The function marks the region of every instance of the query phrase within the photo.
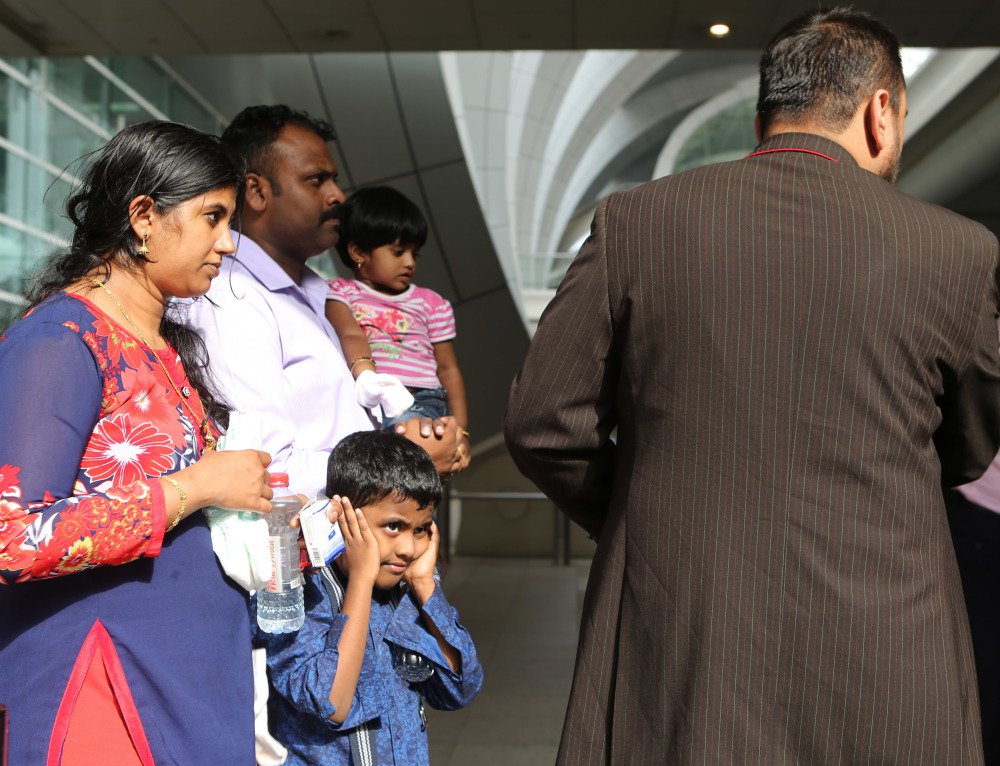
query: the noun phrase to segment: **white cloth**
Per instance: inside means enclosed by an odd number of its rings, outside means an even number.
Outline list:
[[[258,589],[267,583],[272,573],[272,562],[270,557],[268,528],[265,519],[258,513],[212,507],[203,509],[210,529],[213,549],[225,573],[245,590],[250,591]],[[232,412],[226,433],[219,440],[218,449],[223,450],[261,449],[261,418],[251,413]]]
[[[254,680],[254,718],[255,740],[255,757],[257,766],[280,766],[285,763],[287,756],[287,749],[269,734],[267,719],[267,702],[269,690],[266,666],[266,650],[262,648],[252,649],[252,661]]]
[[[291,491],[314,497],[325,490],[328,452],[348,434],[373,428],[372,422],[355,398],[354,383],[333,328],[325,318],[326,282],[307,266],[300,286],[296,284],[253,240],[234,233],[238,248],[235,258],[226,258],[207,295],[188,303],[188,320],[206,341],[212,374],[223,397],[233,409],[262,417],[262,445],[273,456],[270,470],[288,472]]]
[[[369,409],[380,406],[386,418],[396,418],[412,406],[414,402],[414,397],[397,377],[387,374],[365,369],[358,377],[355,382],[355,390],[358,403],[362,406]]]

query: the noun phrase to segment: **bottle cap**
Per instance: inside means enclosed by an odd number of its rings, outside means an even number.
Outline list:
[[[280,487],[289,487],[289,478],[287,473],[281,472],[273,472],[269,474],[268,486],[273,488]]]

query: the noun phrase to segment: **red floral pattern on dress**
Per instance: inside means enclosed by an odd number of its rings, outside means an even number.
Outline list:
[[[24,513],[20,504],[8,500],[0,499],[0,541],[5,541],[9,544],[19,545],[23,542],[27,527],[23,518]]]
[[[18,476],[20,471],[20,467],[8,464],[0,466],[0,496],[12,496],[16,497],[20,496],[20,489],[18,481]]]
[[[158,476],[169,470],[173,464],[173,446],[169,437],[150,423],[146,422],[135,423],[127,414],[117,414],[98,423],[92,436],[81,464],[92,484],[111,479],[113,484],[130,484],[150,476]]]
[[[74,573],[100,565],[122,564],[158,552],[163,531],[162,499],[149,480],[184,468],[197,459],[197,434],[152,352],[86,301],[80,301],[86,311],[72,310],[73,321],[58,319],[59,326],[74,334],[85,344],[100,371],[101,410],[84,452],[71,496],[56,498],[44,487],[25,483],[27,467],[10,458],[13,450],[4,451],[9,464],[0,464],[0,585]],[[190,385],[178,363],[171,367],[177,387]],[[43,497],[41,502],[25,502],[24,497]]]
[[[184,423],[178,419],[176,405],[170,398],[171,389],[160,381],[147,366],[143,366],[137,369],[127,369],[121,374],[122,388],[118,393],[115,408],[116,413],[127,415],[135,422],[155,422],[173,441],[183,442],[185,432]]]
[[[102,319],[95,319],[94,328],[97,336],[106,341],[107,356],[113,366],[119,369],[136,369],[144,366],[148,362],[146,349],[131,335],[115,323]]]

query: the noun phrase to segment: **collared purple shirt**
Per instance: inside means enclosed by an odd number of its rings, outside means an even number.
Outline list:
[[[995,512],[1000,513],[1000,454],[994,460],[980,479],[957,488],[968,500]]]
[[[992,511],[1000,513],[1000,454],[998,454],[980,479],[957,488],[968,500]]]
[[[328,284],[307,266],[300,284],[296,284],[262,248],[247,236],[233,233],[238,249],[235,258],[226,258],[206,297],[192,301],[187,318],[207,343],[212,375],[224,399],[234,410],[258,414],[263,418],[262,445],[273,456],[269,470],[288,472],[291,490],[313,497],[325,490],[327,455],[344,436],[373,427],[367,413],[356,401],[353,381],[336,334],[324,315]]]

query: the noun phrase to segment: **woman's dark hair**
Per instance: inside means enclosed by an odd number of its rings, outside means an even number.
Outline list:
[[[426,242],[428,229],[426,220],[417,205],[399,191],[387,186],[375,186],[360,189],[352,193],[340,209],[339,240],[336,247],[340,258],[347,267],[353,269],[355,265],[349,256],[348,247],[352,242],[366,253],[379,247],[397,242],[405,246],[422,247]]]
[[[413,500],[422,509],[436,506],[441,501],[442,489],[439,475],[430,456],[423,448],[391,429],[378,431],[357,432],[344,438],[332,451],[328,461],[326,490],[329,497],[338,495],[349,498],[356,509],[387,499],[398,501]]]
[[[101,149],[85,158],[87,165],[80,188],[67,200],[67,214],[75,228],[69,251],[54,255],[31,280],[27,296],[31,307],[90,274],[109,276],[112,264],[128,269],[156,259],[136,252],[139,242],[132,228],[128,208],[133,199],[146,194],[162,214],[184,202],[216,189],[231,188],[236,191],[238,212],[242,198],[244,173],[242,166],[217,138],[181,124],[156,120],[125,127]],[[209,382],[207,350],[196,331],[170,317],[171,312],[165,310],[160,329],[161,334],[179,354],[191,384],[196,388],[210,416],[225,424],[229,414]]]
[[[768,45],[760,61],[760,81],[757,110],[765,130],[775,122],[812,120],[835,133],[847,127],[861,102],[882,87],[888,91],[892,108],[898,112],[905,83],[901,62],[899,41],[886,26],[869,14],[849,8],[839,7],[810,11],[792,20],[779,31]]]

